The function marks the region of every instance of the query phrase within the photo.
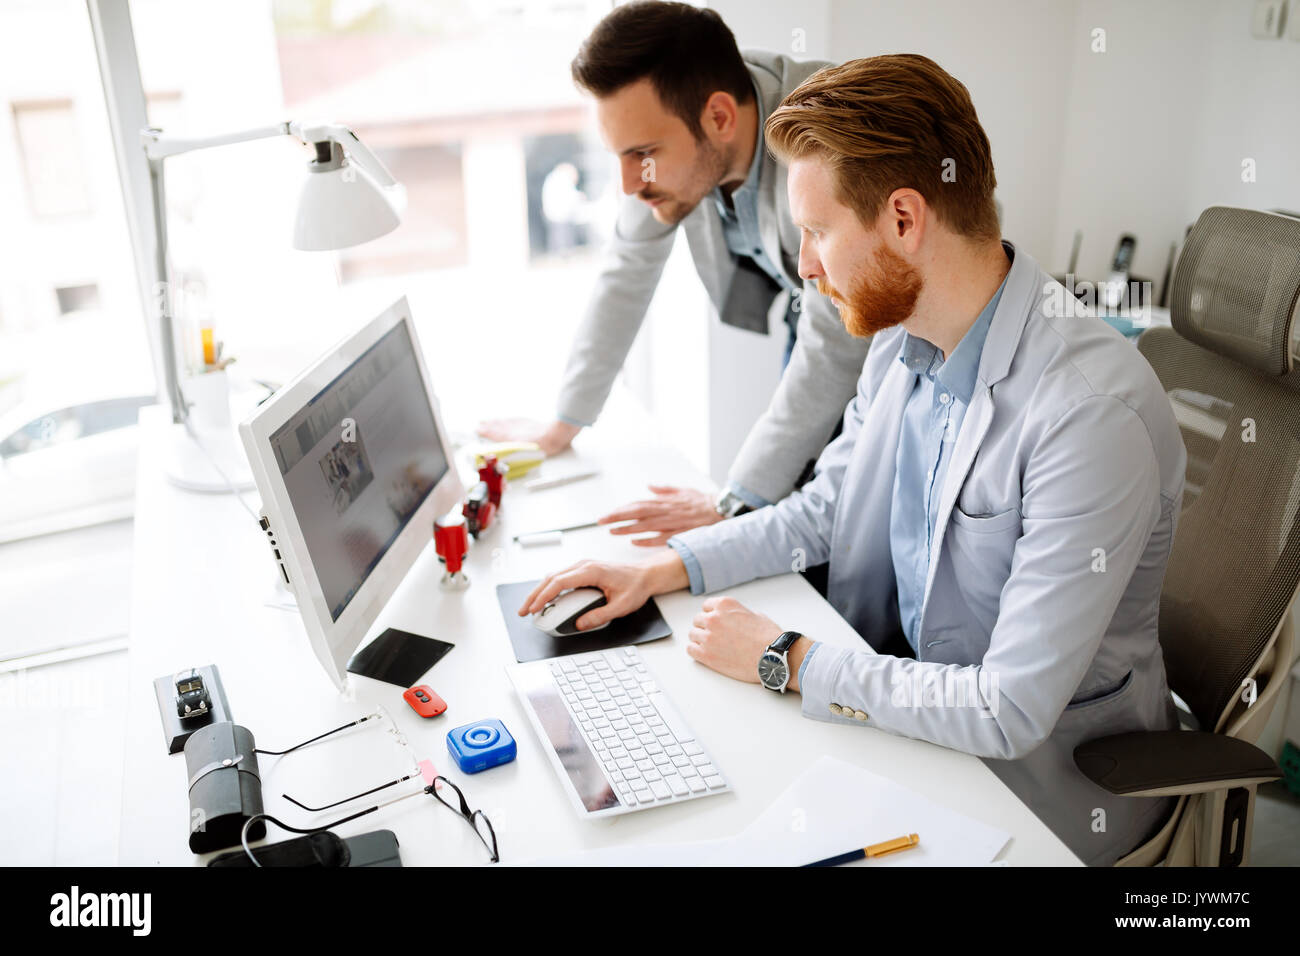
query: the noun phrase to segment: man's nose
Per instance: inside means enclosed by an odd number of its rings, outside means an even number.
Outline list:
[[[808,249],[807,244],[801,244],[798,266],[798,271],[801,278],[807,281],[813,281],[823,278],[825,274],[818,257]]]
[[[634,157],[625,157],[622,161],[621,168],[622,190],[625,195],[634,195],[640,192],[645,188],[646,184],[642,179],[640,162]]]

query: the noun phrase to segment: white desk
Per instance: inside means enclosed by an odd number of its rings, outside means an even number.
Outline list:
[[[707,486],[676,453],[653,444],[650,425],[621,397],[556,470],[591,461],[604,469],[600,477],[542,492],[508,490],[500,520],[472,549],[466,566],[473,585],[463,593],[442,592],[432,542],[382,615],[374,631],[390,625],[450,641],[457,646],[425,678],[450,704],[444,716],[424,721],[403,702],[400,688],[354,676],[352,701],[337,693],[313,658],[298,614],[270,607],[275,570],[265,538],[234,498],[193,495],[169,486],[159,468],[159,409],[145,410],[137,496],[127,737],[119,856],[123,865],[193,865],[202,861],[187,850],[189,816],[184,756],[166,754],[151,681],[184,667],[217,663],[236,722],[249,728],[261,748],[282,749],[383,705],[418,752],[456,782],[495,825],[503,862],[614,844],[675,843],[734,835],[755,819],[793,778],[824,753],[855,763],[1013,835],[1001,858],[1013,865],[1079,865],[1078,859],[975,757],[872,729],[832,725],[801,718],[800,701],[722,677],[687,657],[684,635],[702,599],[683,591],[657,599],[675,637],[639,647],[648,666],[720,765],[735,792],[596,822],[582,820],[572,811],[503,670],[514,660],[495,596],[496,583],[531,579],[586,557],[633,561],[647,553],[599,528],[569,534],[560,546],[523,549],[509,541],[514,533],[583,522],[644,493],[647,479]],[[344,816],[342,811],[311,816],[280,799],[285,791],[308,803],[326,803],[392,778],[357,769],[360,751],[402,766],[397,745],[364,725],[317,747],[260,762],[267,811],[292,825],[308,826]],[[387,827],[397,832],[405,865],[483,864],[488,855],[463,819],[421,795],[338,828],[343,836]],[[860,646],[860,638],[798,574],[740,586],[729,593],[781,623],[837,645]],[[476,775],[460,774],[445,749],[445,732],[454,726],[491,715],[502,719],[520,743],[516,761]],[[272,826],[268,838],[277,841],[291,836]]]

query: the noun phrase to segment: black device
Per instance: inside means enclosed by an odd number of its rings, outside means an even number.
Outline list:
[[[401,867],[398,839],[392,830],[379,830],[344,839],[329,831],[321,831],[251,850],[262,867]],[[240,849],[219,855],[208,863],[209,867],[253,868],[253,863],[244,851]]]
[[[1113,257],[1111,267],[1111,273],[1121,273],[1126,277],[1131,273],[1136,244],[1136,238],[1131,234],[1122,234],[1118,242]]]
[[[405,690],[419,683],[422,676],[455,646],[450,643],[418,635],[396,628],[388,628],[371,642],[357,651],[348,664],[347,670],[351,673],[399,686]]]
[[[216,665],[207,665],[183,670],[154,679],[155,693],[169,755],[180,752],[193,732],[200,728],[233,719]]]

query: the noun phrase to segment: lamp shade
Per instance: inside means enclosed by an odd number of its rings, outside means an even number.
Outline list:
[[[371,175],[359,165],[346,159],[334,168],[312,169],[306,177],[300,193],[294,227],[293,245],[298,249],[312,251],[340,249],[364,243],[392,231],[400,223],[398,187],[386,189],[379,186]]]

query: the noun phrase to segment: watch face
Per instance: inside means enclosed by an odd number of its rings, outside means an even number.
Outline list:
[[[788,672],[788,668],[781,658],[774,654],[768,653],[760,658],[758,667],[760,680],[767,688],[778,689],[786,683]]]

